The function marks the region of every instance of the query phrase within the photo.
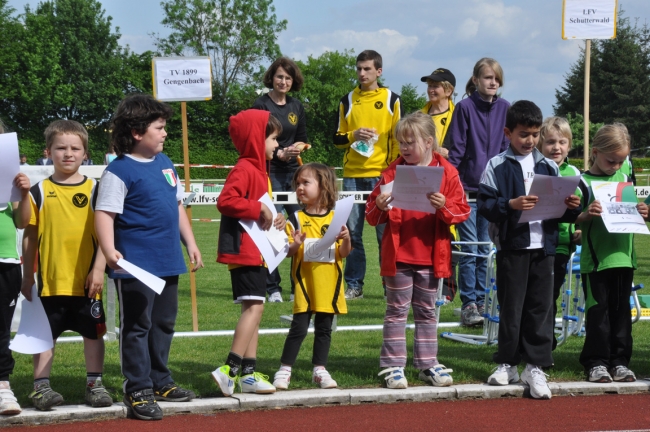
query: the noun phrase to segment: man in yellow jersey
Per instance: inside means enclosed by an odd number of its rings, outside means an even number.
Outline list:
[[[345,150],[343,161],[343,190],[348,191],[371,191],[377,183],[382,172],[399,154],[399,145],[392,134],[401,116],[400,96],[385,87],[380,86],[378,80],[382,73],[382,56],[374,50],[365,50],[357,56],[356,69],[360,85],[342,98],[339,107],[338,129],[334,137],[334,145],[338,148]],[[347,258],[344,275],[347,286],[345,297],[350,300],[363,297],[363,288],[366,266],[366,260],[362,237],[364,223],[365,205],[359,204],[354,206],[348,221],[353,250]],[[380,254],[384,224],[375,227]]]

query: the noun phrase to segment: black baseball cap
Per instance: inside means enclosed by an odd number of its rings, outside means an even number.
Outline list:
[[[435,70],[429,75],[422,77],[421,80],[423,82],[427,82],[429,80],[440,82],[445,81],[449,82],[452,86],[456,87],[456,80],[454,75],[447,69],[443,68],[439,68]]]

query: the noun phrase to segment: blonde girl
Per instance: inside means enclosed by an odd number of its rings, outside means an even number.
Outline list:
[[[310,253],[310,247],[326,233],[334,215],[334,207],[338,196],[335,175],[328,166],[318,163],[309,163],[299,167],[294,175],[292,183],[302,209],[291,215],[286,230],[289,236],[290,248],[287,256],[293,257],[291,274],[295,285],[295,292],[292,324],[284,346],[281,361],[281,367],[275,375],[273,385],[278,389],[287,389],[290,383],[292,368],[296,360],[302,343],[307,334],[311,317],[314,316],[314,340],[312,362],[314,366],[311,380],[321,388],[334,388],[338,386],[326,368],[331,341],[332,322],[335,315],[347,313],[342,274],[342,260],[351,252],[351,242],[349,232],[344,224],[331,247],[319,254]]]
[[[449,149],[448,160],[457,169],[472,211],[466,222],[458,225],[457,229],[461,242],[489,242],[488,221],[477,213],[475,202],[481,175],[491,158],[506,150],[509,144],[504,132],[506,114],[510,104],[496,93],[504,85],[504,76],[502,68],[496,60],[489,58],[481,58],[474,67],[473,73],[466,86],[466,97],[457,104],[446,136],[445,147]],[[476,258],[476,253],[487,257],[489,245],[462,244],[461,251],[467,253],[461,257],[459,264],[459,289],[462,302],[461,323],[466,326],[474,326],[483,324],[484,302],[486,283],[487,261],[483,258]]]
[[[419,379],[434,386],[447,386],[452,384],[451,370],[440,364],[437,358],[437,323],[435,303],[439,279],[449,277],[451,273],[451,246],[449,225],[466,221],[470,211],[456,169],[437,152],[434,124],[426,113],[416,112],[405,117],[398,123],[395,134],[400,144],[400,157],[383,172],[380,180],[366,202],[366,219],[371,226],[387,223],[382,241],[381,274],[386,281],[387,303],[383,333],[384,338],[380,356],[380,368],[386,387],[396,389],[407,389],[408,383],[404,371],[407,359],[405,328],[410,306],[414,309],[415,333],[413,365],[419,370]],[[410,165],[440,167],[444,169],[440,191],[428,193],[427,198],[432,206],[432,212],[405,210],[390,206],[392,199],[390,193],[380,193],[380,186],[392,182],[398,165]]]
[[[619,170],[630,152],[630,138],[626,127],[619,123],[602,126],[594,137],[590,158],[591,168],[583,174],[580,186],[584,211],[575,222],[582,227],[582,250],[580,263],[586,300],[586,339],[579,359],[585,370],[588,381],[602,383],[614,381],[621,382],[635,381],[635,374],[628,368],[633,346],[629,301],[634,271],[637,267],[633,234],[609,233],[602,220],[603,205],[593,197],[592,181],[626,182],[630,179]],[[635,207],[645,220],[648,216],[648,206],[639,202]]]

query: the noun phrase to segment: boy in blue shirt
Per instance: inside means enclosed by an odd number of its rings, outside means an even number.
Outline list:
[[[169,158],[161,153],[166,136],[165,126],[172,113],[171,108],[148,95],[137,94],[127,97],[118,105],[112,124],[112,144],[118,156],[106,169],[101,179],[97,203],[96,228],[100,244],[110,268],[109,277],[115,279],[120,303],[120,348],[122,371],[125,377],[124,388],[124,402],[136,418],[146,420],[162,420],[162,411],[155,400],[182,402],[194,399],[195,393],[175,385],[167,365],[177,312],[179,275],[187,272],[179,240],[185,244],[194,272],[203,266],[201,254],[197,246],[182,202],[184,195],[173,164]],[[166,285],[160,295],[120,268],[117,264],[120,257],[166,281]]]

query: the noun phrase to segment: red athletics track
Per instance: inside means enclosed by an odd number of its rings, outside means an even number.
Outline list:
[[[113,432],[157,432],[170,431],[179,432],[210,431],[217,430],[230,432],[241,431],[366,431],[495,431],[595,431],[650,430],[650,394],[633,395],[611,395],[570,397],[556,397],[547,402],[528,399],[501,399],[429,402],[424,403],[375,404],[238,412],[225,412],[207,415],[187,415],[167,416],[162,421],[150,422],[123,419],[98,422],[82,422],[32,427],[28,426],[3,429],[9,431],[45,431],[86,432],[90,431]]]

